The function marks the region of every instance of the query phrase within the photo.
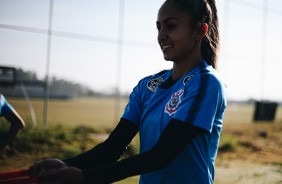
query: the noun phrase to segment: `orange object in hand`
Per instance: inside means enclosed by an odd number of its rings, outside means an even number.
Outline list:
[[[28,170],[15,170],[17,171],[0,172],[0,184],[37,184],[37,177],[30,176]]]

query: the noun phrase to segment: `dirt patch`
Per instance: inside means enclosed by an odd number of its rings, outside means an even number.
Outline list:
[[[218,184],[272,184],[282,184],[282,165],[260,164],[252,163],[240,160],[233,160],[231,161],[225,161],[220,163],[216,168],[215,183]]]
[[[228,136],[228,138],[233,140],[234,148],[232,151],[219,151],[216,163],[216,167],[215,184],[282,184],[282,133],[282,122],[277,122],[275,123],[226,123],[223,128],[222,137]]]
[[[240,160],[245,162],[261,164],[275,164],[282,165],[282,138],[281,134],[282,130],[282,123],[268,124],[264,123],[254,124],[245,123],[247,124],[227,124],[223,127],[222,136],[223,140],[225,136],[227,136],[232,139],[235,143],[235,147],[232,151],[220,152],[219,150],[218,159],[221,160]]]

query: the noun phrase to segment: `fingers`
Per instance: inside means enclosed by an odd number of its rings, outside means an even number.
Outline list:
[[[65,163],[62,161],[58,159],[46,159],[46,160],[35,162],[31,167],[30,165],[29,171],[31,176],[37,176],[39,181],[38,180],[38,184],[55,184],[59,183],[62,184],[67,183],[65,184],[75,183],[79,184],[82,183],[83,178],[81,170],[73,167],[67,167]]]
[[[45,172],[38,175],[39,181],[44,182],[56,181],[60,178],[61,174],[60,174],[59,170],[55,169],[51,170]]]
[[[29,167],[30,175],[35,176],[39,175],[39,174],[45,170],[43,165],[42,162],[43,161],[39,161],[35,162],[32,166]]]
[[[32,175],[36,176],[46,172],[50,170],[62,168],[66,166],[64,162],[58,159],[47,159],[45,160],[36,162],[31,166],[30,166],[29,170],[31,174]]]
[[[39,182],[37,183],[42,184],[58,184],[56,183],[63,184],[81,184],[83,180],[82,172],[79,169],[71,167],[67,167],[63,168],[50,170],[38,176]]]

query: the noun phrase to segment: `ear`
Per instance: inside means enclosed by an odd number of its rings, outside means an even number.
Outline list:
[[[197,25],[195,30],[194,31],[194,36],[195,40],[201,40],[204,36],[205,38],[205,36],[208,32],[209,27],[207,23],[198,23],[198,25]]]

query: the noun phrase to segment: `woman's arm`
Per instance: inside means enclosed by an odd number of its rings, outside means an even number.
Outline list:
[[[121,119],[117,126],[105,141],[99,144],[90,150],[84,153],[69,159],[64,160],[65,163],[70,166],[79,168],[81,169],[97,167],[103,165],[114,162],[120,158],[138,131],[138,129],[136,125],[125,119]]]
[[[84,179],[84,183],[109,183],[117,181],[128,177],[158,170],[163,168],[169,164],[196,136],[206,133],[207,131],[203,129],[194,126],[188,123],[180,122],[179,120],[173,119],[168,125],[165,129],[155,146],[150,150],[141,154],[120,161],[96,168],[90,169],[82,169]]]
[[[38,175],[47,171],[54,169],[58,169],[68,167],[74,167],[80,169],[86,169],[98,167],[118,160],[125,150],[138,131],[137,126],[125,119],[121,119],[117,126],[109,136],[108,139],[88,151],[71,158],[64,160],[63,161],[55,158],[48,159],[36,162],[30,167],[30,171],[32,175]]]
[[[50,170],[50,172],[44,172],[38,175],[40,181],[50,184],[59,181],[75,181],[75,178],[81,178],[77,183],[110,183],[124,179],[128,177],[158,170],[163,168],[169,164],[196,136],[207,133],[207,131],[187,123],[181,122],[179,120],[173,119],[167,126],[156,144],[151,150],[129,158],[118,161],[109,157],[109,155],[116,156],[122,152],[118,152],[114,154],[103,152],[106,150],[107,146],[102,145],[102,147],[97,146],[90,151],[66,161],[71,167],[62,167],[55,170]],[[109,139],[115,142],[113,138],[117,135],[114,130]],[[119,130],[118,126],[115,130]],[[115,143],[120,144],[119,141]],[[128,135],[124,136],[132,137]],[[108,155],[105,157],[102,155]]]
[[[19,131],[23,128],[24,128],[25,124],[23,120],[19,114],[17,113],[15,109],[11,108],[12,109],[6,110],[7,111],[3,115],[10,124],[11,124],[9,130],[6,134],[1,137],[0,146],[0,150],[2,149],[12,141],[17,135]]]

